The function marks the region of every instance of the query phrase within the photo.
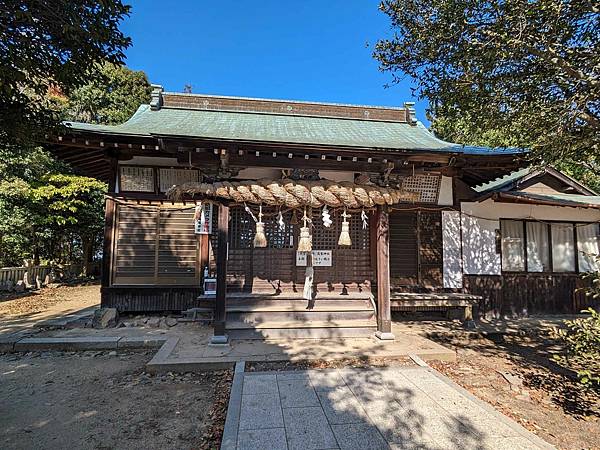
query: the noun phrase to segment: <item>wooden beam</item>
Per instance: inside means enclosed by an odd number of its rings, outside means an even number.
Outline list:
[[[376,257],[377,261],[377,329],[376,336],[382,340],[393,340],[394,336],[391,331],[390,281],[389,258],[389,214],[386,206],[378,206],[376,212],[376,219],[377,253]]]
[[[218,215],[218,238],[217,259],[216,263],[217,267],[217,282],[214,319],[214,335],[211,341],[214,344],[223,344],[227,343],[228,339],[225,332],[226,315],[227,265],[228,241],[229,211],[229,207],[223,204],[219,204]]]
[[[389,165],[379,162],[368,163],[365,161],[359,161],[327,159],[323,160],[319,158],[315,157],[309,159],[301,158],[289,158],[288,153],[279,153],[274,158],[271,153],[258,156],[254,153],[248,153],[247,155],[229,154],[229,167],[241,168],[252,167],[287,168],[310,169],[332,170],[356,172],[369,172],[378,173],[384,171]],[[220,163],[219,157],[213,154],[204,152],[198,153],[189,153],[185,152],[178,155],[178,162],[182,163],[189,164],[190,158],[193,166],[200,168],[210,165],[217,167]]]

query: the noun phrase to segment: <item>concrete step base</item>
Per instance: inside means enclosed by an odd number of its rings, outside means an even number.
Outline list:
[[[322,321],[314,320],[309,322],[293,321],[274,321],[259,323],[232,322],[228,321],[226,325],[228,335],[233,339],[270,339],[293,338],[305,338],[309,339],[367,337],[373,335],[376,330],[376,324],[374,320],[352,320]]]
[[[342,311],[336,310],[322,311],[318,310],[296,311],[247,311],[249,312],[231,310],[227,310],[226,316],[228,322],[241,322],[254,324],[258,324],[269,321],[284,322],[289,321],[298,322],[301,324],[315,321],[324,322],[332,322],[354,320],[366,321],[375,320],[375,314],[373,310],[365,309],[353,310]]]

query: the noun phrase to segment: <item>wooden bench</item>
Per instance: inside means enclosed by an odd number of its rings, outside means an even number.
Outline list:
[[[390,296],[391,311],[409,311],[413,312],[420,311],[446,311],[449,318],[453,318],[451,312],[457,310],[461,311],[461,319],[468,322],[473,320],[473,305],[478,304],[482,298],[481,296],[462,293],[414,293],[392,292]]]

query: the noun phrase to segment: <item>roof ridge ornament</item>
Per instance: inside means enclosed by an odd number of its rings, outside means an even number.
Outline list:
[[[151,99],[150,104],[151,110],[158,110],[162,107],[163,103],[162,93],[165,91],[162,85],[155,84],[151,84],[152,91],[151,92]]]
[[[411,125],[415,125],[417,124],[416,111],[414,107],[415,106],[415,102],[404,102],[404,104],[403,105],[406,111],[406,122],[410,124]]]

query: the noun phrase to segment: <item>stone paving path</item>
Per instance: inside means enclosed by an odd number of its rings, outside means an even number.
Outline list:
[[[236,370],[223,441],[222,449],[300,450],[319,449],[450,449],[505,450],[554,448],[492,408],[429,367],[395,367],[366,369],[338,369],[280,372],[264,372],[246,373]]]

